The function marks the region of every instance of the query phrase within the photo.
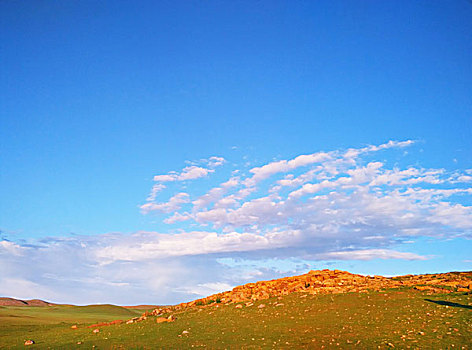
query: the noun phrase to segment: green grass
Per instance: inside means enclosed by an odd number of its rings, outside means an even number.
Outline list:
[[[144,349],[167,348],[193,348],[197,347],[245,349],[270,348],[378,348],[422,348],[435,349],[444,348],[469,349],[472,345],[472,296],[457,293],[433,295],[411,289],[396,289],[383,292],[355,293],[328,295],[307,295],[295,293],[281,299],[275,298],[255,302],[253,306],[238,309],[233,305],[214,303],[174,313],[177,318],[176,322],[156,324],[154,317],[138,323],[101,327],[99,334],[93,334],[91,329],[85,327],[90,317],[95,317],[92,322],[124,318],[115,316],[114,312],[119,312],[114,307],[98,308],[73,308],[58,310],[46,308],[42,311],[30,310],[36,321],[27,326],[26,312],[13,308],[0,309],[0,315],[22,313],[10,318],[0,317],[0,348],[24,348],[24,340],[32,339],[37,343],[30,348],[90,348],[94,345],[99,349],[139,348]],[[78,330],[70,330],[70,324],[81,323]],[[68,320],[81,318],[82,322]],[[261,304],[265,304],[265,308],[257,308]]]
[[[29,307],[21,306],[17,307],[11,306],[0,308],[0,345],[1,343],[2,335],[1,331],[3,327],[13,325],[41,325],[48,324],[69,323],[73,324],[78,323],[90,323],[108,321],[119,319],[128,319],[142,314],[142,310],[134,310],[112,305],[68,306],[70,305],[58,305],[46,307]]]

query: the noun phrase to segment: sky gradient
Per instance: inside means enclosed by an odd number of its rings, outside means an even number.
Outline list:
[[[40,1],[2,1],[0,5],[0,295],[72,303],[156,304],[185,301],[244,283],[325,268],[338,268],[358,273],[394,275],[472,269],[472,93],[472,4],[467,1],[246,1],[224,2]]]

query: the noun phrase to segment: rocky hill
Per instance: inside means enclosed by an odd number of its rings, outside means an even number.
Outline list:
[[[169,307],[156,309],[150,313],[144,315],[156,315],[190,307],[223,303],[224,304],[261,300],[276,296],[281,296],[296,292],[301,292],[309,294],[324,294],[337,293],[377,291],[389,288],[408,287],[426,291],[429,293],[472,292],[472,272],[455,272],[435,274],[415,275],[410,275],[395,277],[371,276],[365,276],[338,270],[312,270],[306,274],[267,281],[260,281],[239,286],[229,291],[216,294],[203,298]]]

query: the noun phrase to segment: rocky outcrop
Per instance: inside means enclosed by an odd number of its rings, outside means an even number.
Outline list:
[[[387,288],[410,287],[432,293],[448,293],[453,291],[472,292],[472,272],[455,272],[438,274],[416,275],[409,275],[396,277],[370,276],[365,276],[338,270],[318,270],[302,275],[247,284],[236,287],[233,290],[216,294],[190,302],[168,307],[158,308],[144,315],[158,316],[188,307],[201,306],[206,306],[244,302],[267,299],[271,297],[282,296],[297,292],[302,292],[308,294],[326,294],[356,292],[379,291]]]

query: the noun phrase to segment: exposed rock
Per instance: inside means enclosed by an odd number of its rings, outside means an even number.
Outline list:
[[[123,321],[121,320],[116,320],[109,322],[105,322],[101,323],[93,324],[87,327],[88,328],[93,328],[106,326],[115,325],[123,323]],[[74,329],[78,328],[77,327],[76,325]],[[73,328],[74,326],[70,327]]]
[[[166,318],[167,317],[158,317],[156,318],[156,322],[159,323],[172,322],[176,320],[176,318],[172,315],[171,315]]]
[[[409,287],[414,287],[418,290],[430,293],[448,293],[452,291],[472,292],[472,272],[456,272],[422,275],[408,275],[396,277],[370,276],[365,276],[338,270],[326,270],[311,271],[306,274],[267,281],[261,281],[238,286],[229,291],[220,293],[186,303],[179,304],[174,306],[156,308],[152,312],[143,314],[147,316],[158,316],[194,306],[206,307],[216,300],[221,300],[221,305],[244,302],[249,307],[254,301],[267,299],[271,297],[281,297],[296,292],[303,293],[301,297],[316,294],[330,294],[354,292],[363,293],[370,291],[380,291],[388,288]],[[235,308],[242,308],[242,304],[237,304]]]
[[[146,316],[147,318],[146,314],[143,314],[143,315],[139,317],[135,317],[127,321],[126,320],[126,324],[130,324],[141,321],[141,320],[145,319]]]

